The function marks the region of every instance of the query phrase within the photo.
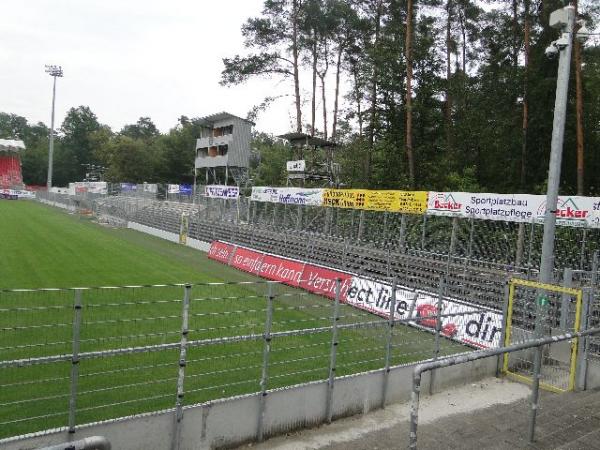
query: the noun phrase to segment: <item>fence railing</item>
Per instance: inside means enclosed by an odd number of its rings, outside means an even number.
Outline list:
[[[320,380],[328,380],[327,418],[331,419],[335,380],[341,376],[437,358],[473,349],[447,337],[441,328],[414,327],[422,321],[434,321],[481,312],[477,307],[457,314],[436,314],[420,318],[415,310],[411,318],[390,320],[356,309],[340,301],[340,284],[338,280],[336,299],[330,300],[274,282],[217,283],[119,287],[0,291],[0,389],[3,393],[0,403],[0,439],[22,434],[60,428],[74,432],[83,424],[156,411],[172,410],[177,424],[181,423],[185,406],[243,394],[260,392],[264,398],[273,389]],[[257,423],[257,436],[261,438],[263,424]]]
[[[445,277],[444,293],[450,296],[494,308],[502,309],[506,279],[514,276],[535,279],[541,250],[542,225],[430,216],[254,202],[243,196],[233,201],[197,196],[193,203],[151,200],[142,194],[129,193],[117,196],[95,196],[88,206],[100,220],[134,222],[178,235],[181,231],[182,215],[187,215],[188,237],[206,242],[222,240],[267,252],[320,264],[379,279],[397,278],[402,285],[438,292],[440,276]],[[600,291],[596,288],[598,267],[597,253],[600,246],[600,230],[560,226],[556,232],[555,284],[591,288],[590,327],[600,323]],[[75,210],[74,202],[82,199],[40,191],[39,200]],[[600,338],[595,337],[590,345],[593,353],[600,355]]]
[[[485,350],[462,355],[452,356],[440,360],[423,363],[416,366],[414,370],[413,377],[410,416],[409,449],[417,450],[418,436],[417,432],[418,428],[419,407],[422,377],[424,373],[438,369],[455,365],[463,364],[481,359],[488,358],[521,351],[533,348],[540,348],[542,346],[589,336],[598,335],[600,332],[600,328],[593,328],[582,332],[572,333],[536,339],[518,343],[507,347]],[[536,415],[538,407],[538,397],[537,386],[534,384],[532,388],[531,401],[531,410],[529,426],[529,442],[534,443],[536,421]]]

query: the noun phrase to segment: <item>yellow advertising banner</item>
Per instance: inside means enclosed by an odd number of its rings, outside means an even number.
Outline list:
[[[424,214],[427,209],[427,191],[368,190],[346,189],[325,189],[323,196],[323,206],[381,211],[399,212],[413,214]]]
[[[356,209],[364,209],[367,190],[355,189],[325,189],[323,193],[323,206]]]

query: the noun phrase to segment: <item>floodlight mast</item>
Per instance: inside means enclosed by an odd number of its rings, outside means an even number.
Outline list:
[[[568,90],[575,19],[575,8],[570,5],[553,12],[550,16],[549,25],[561,31],[561,37],[552,43],[546,50],[546,54],[551,57],[558,54],[559,59],[550,156],[546,198],[546,208],[539,276],[539,283],[549,284],[553,283],[555,231],[560,177],[568,94]],[[530,418],[529,429],[529,441],[533,443],[535,436],[535,426],[538,402],[543,347],[538,347],[534,353]],[[534,333],[535,339],[543,336],[546,323],[548,302],[544,294],[540,289],[536,299],[535,312],[536,316]]]
[[[51,127],[49,139],[48,167],[47,184],[48,191],[52,187],[53,165],[54,137],[54,128],[55,106],[56,82],[56,77],[63,77],[63,71],[61,66],[51,65],[45,65],[45,72],[53,77],[53,91],[52,100],[51,123]]]

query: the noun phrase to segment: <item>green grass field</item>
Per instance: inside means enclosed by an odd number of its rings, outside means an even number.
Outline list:
[[[75,290],[13,291],[17,288],[57,288],[192,283],[189,340],[263,333],[265,323],[267,285],[257,278],[208,259],[204,253],[130,230],[102,227],[89,220],[32,202],[18,201],[0,201],[0,303],[0,361],[71,353]],[[175,403],[179,350],[171,350],[106,357],[81,361],[79,368],[76,423],[80,424],[173,407]],[[179,341],[183,287],[170,285],[161,287],[134,287],[114,289],[89,289],[82,291],[81,352],[175,342]],[[0,369],[0,438],[67,425],[71,366],[70,361]],[[189,349],[185,383],[185,405],[258,391],[261,372],[263,341],[257,340],[193,347]],[[276,388],[308,381],[326,379],[328,374],[331,333],[327,332],[273,339],[270,359],[268,388]],[[284,286],[275,286],[273,332],[331,325],[332,301]],[[337,376],[383,367],[387,327],[341,330],[339,338]],[[433,335],[399,325],[394,332],[393,364],[401,364],[432,357]],[[349,307],[341,306],[342,323],[376,320],[374,316]],[[442,339],[442,354],[464,351],[464,347]],[[205,283],[251,281],[255,284],[209,285]]]

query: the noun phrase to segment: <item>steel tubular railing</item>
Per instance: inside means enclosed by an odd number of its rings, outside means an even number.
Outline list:
[[[409,449],[413,450],[417,448],[417,435],[420,397],[422,377],[423,373],[442,368],[474,361],[481,359],[533,348],[538,348],[542,346],[581,337],[590,336],[600,333],[600,327],[576,333],[571,333],[532,340],[508,346],[448,357],[440,360],[432,361],[419,364],[414,368],[410,412]],[[532,400],[538,397],[532,390],[532,396],[531,409],[538,409],[537,401]],[[534,434],[530,432],[530,438]]]

